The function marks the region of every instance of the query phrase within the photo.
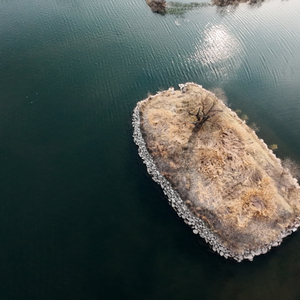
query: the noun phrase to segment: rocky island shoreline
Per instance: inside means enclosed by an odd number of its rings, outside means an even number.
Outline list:
[[[194,234],[199,235],[211,246],[212,250],[227,258],[231,258],[239,262],[245,259],[252,261],[255,256],[266,253],[273,247],[280,245],[283,238],[296,231],[300,224],[300,187],[288,170],[282,167],[281,162],[266,145],[242,120],[211,93],[195,83],[180,84],[180,91],[175,91],[173,87],[166,91],[160,92],[138,103],[133,112],[132,124],[134,141],[138,147],[138,152],[153,180],[161,186],[170,204],[181,218],[192,228]],[[205,116],[210,108],[211,118],[200,126],[196,116],[202,112]]]

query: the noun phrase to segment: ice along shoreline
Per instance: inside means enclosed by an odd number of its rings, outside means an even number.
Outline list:
[[[202,219],[194,215],[185,203],[181,198],[177,191],[174,190],[169,182],[159,171],[152,157],[148,151],[146,144],[142,135],[140,124],[140,105],[155,97],[159,96],[162,92],[158,92],[156,95],[150,96],[146,99],[139,102],[137,104],[133,111],[132,121],[133,131],[133,138],[135,143],[138,147],[138,153],[146,167],[147,171],[154,181],[160,185],[164,193],[167,197],[169,203],[180,217],[192,228],[193,232],[201,237],[209,244],[213,251],[226,258],[231,258],[239,262],[245,259],[252,261],[254,257],[268,252],[273,247],[279,246],[284,238],[297,230],[300,225],[300,218],[298,215],[289,226],[280,232],[279,236],[272,242],[253,249],[247,249],[242,253],[235,252],[225,246],[222,240],[209,229],[202,220]],[[179,85],[182,92],[190,85],[195,85],[203,89],[201,85],[189,82],[188,83]],[[174,94],[174,88],[172,87],[168,91]],[[261,140],[260,140],[264,145],[266,149],[268,149],[267,145]],[[297,181],[294,183],[299,187]],[[234,114],[236,112],[230,111]],[[273,152],[269,150],[274,156]]]

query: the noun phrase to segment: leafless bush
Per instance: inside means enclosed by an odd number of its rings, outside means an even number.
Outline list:
[[[228,104],[228,99],[226,95],[224,90],[221,88],[214,88],[210,90],[215,94],[217,98],[221,100],[226,106],[230,106]]]
[[[257,125],[256,123],[252,123],[248,126],[256,132],[258,132],[260,129]]]
[[[278,149],[278,145],[276,144],[271,144],[270,146],[269,144],[269,149],[273,151],[277,150]]]
[[[282,160],[282,166],[290,171],[291,175],[296,178],[299,179],[300,179],[300,167],[297,162],[288,157]]]

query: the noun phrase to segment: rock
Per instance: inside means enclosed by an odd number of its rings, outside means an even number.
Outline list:
[[[152,12],[158,13],[161,14],[165,14],[166,12],[166,1],[164,0],[146,0],[147,5],[151,8]]]
[[[255,256],[256,254],[257,256],[261,254],[261,252],[262,254],[261,249],[258,248],[255,252]]]

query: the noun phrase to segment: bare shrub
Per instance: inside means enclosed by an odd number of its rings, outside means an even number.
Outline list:
[[[211,92],[215,94],[217,98],[221,100],[226,106],[230,106],[228,104],[228,99],[226,95],[224,90],[221,88],[214,88],[210,90],[212,91]]]
[[[249,118],[246,114],[243,114],[240,118],[246,122],[250,119]]]
[[[270,146],[269,144],[269,149],[273,151],[277,150],[278,149],[278,145],[276,144],[271,144]]]
[[[298,179],[300,179],[300,167],[297,162],[288,157],[282,160],[282,164],[283,168],[285,168],[289,170],[292,176]]]
[[[260,129],[257,125],[256,123],[252,123],[248,126],[255,132],[258,132]]]

